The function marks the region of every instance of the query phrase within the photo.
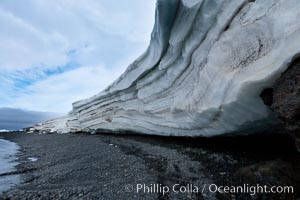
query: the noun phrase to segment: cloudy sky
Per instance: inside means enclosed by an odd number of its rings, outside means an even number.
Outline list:
[[[75,101],[89,97],[101,91],[120,75],[134,59],[143,53],[149,43],[150,37],[154,22],[155,0],[75,0],[26,0],[22,1],[16,0],[0,0],[0,108],[11,108],[32,111],[52,112],[65,113],[71,110],[71,103]]]
[[[154,22],[155,0],[140,1],[142,0],[43,0],[0,0],[0,112],[0,129],[14,129],[13,124],[18,124],[15,128],[45,120],[46,118],[53,117],[53,113],[66,113],[71,110],[72,102],[89,97],[101,91],[116,79],[126,68],[131,62],[145,51],[149,43],[150,37]]]

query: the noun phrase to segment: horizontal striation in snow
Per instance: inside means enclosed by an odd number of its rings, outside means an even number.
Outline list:
[[[101,130],[115,132],[130,131],[145,134],[184,136],[213,136],[230,133],[234,134],[242,131],[260,128],[260,124],[271,124],[276,121],[271,111],[264,104],[259,96],[263,89],[271,87],[276,80],[300,51],[300,20],[300,2],[296,0],[258,0],[254,2],[243,0],[158,0],[156,9],[155,24],[151,37],[151,42],[146,52],[130,65],[121,77],[102,92],[88,99],[73,103],[73,109],[69,115],[61,119],[51,120],[33,127],[32,130],[36,130],[48,132],[71,132],[84,131],[95,132]]]

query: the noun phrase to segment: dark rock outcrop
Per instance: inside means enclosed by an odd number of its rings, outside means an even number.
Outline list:
[[[295,138],[295,142],[298,150],[300,150],[300,58],[293,60],[293,61],[289,67],[280,77],[276,82],[272,88],[265,89],[262,93],[261,96],[265,104],[270,106],[273,111],[275,112],[279,119],[280,119],[284,122],[284,126],[287,132],[291,134]]]

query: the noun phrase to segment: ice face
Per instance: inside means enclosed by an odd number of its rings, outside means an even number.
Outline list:
[[[143,134],[186,136],[204,136],[208,137],[224,134],[240,134],[246,131],[259,129],[263,125],[268,125],[277,122],[269,108],[265,106],[259,95],[266,88],[271,87],[276,80],[287,68],[289,63],[300,51],[300,46],[294,41],[300,41],[300,24],[297,20],[300,14],[300,4],[298,0],[272,0],[268,1],[258,0],[254,2],[243,0],[212,0],[194,1],[178,0],[171,1],[157,0],[156,20],[149,47],[145,53],[130,65],[123,75],[104,91],[88,99],[74,103],[72,112],[62,120],[54,120],[34,127],[33,130],[68,132],[85,130],[91,132],[102,130],[111,131],[115,133],[122,131],[132,131]]]

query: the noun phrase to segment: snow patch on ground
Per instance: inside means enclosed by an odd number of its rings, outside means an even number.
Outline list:
[[[35,162],[39,159],[36,157],[29,157],[28,160],[32,162]]]

